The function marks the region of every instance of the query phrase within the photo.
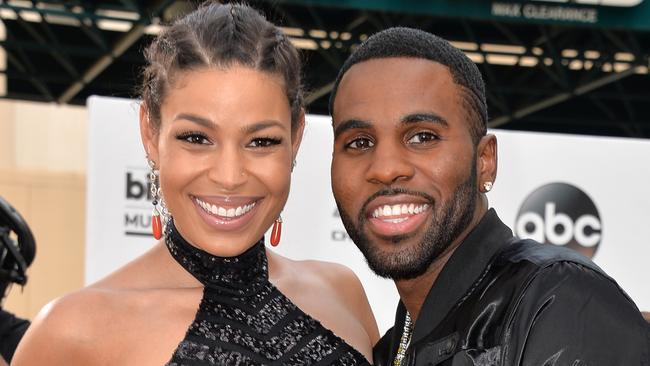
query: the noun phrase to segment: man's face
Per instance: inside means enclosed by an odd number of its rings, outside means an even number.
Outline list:
[[[378,275],[395,279],[407,279],[419,276],[465,231],[475,214],[478,195],[475,150],[469,130],[467,114],[462,105],[460,87],[455,84],[447,67],[428,60],[412,58],[384,58],[362,62],[350,68],[340,83],[333,109],[333,124],[335,135],[331,172],[333,192],[344,224],[351,237],[365,256],[370,266]]]

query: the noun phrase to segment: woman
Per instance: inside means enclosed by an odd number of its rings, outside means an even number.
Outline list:
[[[351,365],[366,364],[371,357],[371,346],[379,338],[376,325],[361,285],[351,271],[337,265],[311,261],[295,262],[265,249],[262,236],[279,217],[288,195],[292,164],[300,144],[304,122],[298,54],[285,35],[255,11],[243,5],[209,4],[180,20],[162,33],[145,52],[148,64],[144,74],[140,120],[142,139],[152,169],[155,199],[166,204],[161,213],[169,212],[163,240],[142,256],[96,284],[54,302],[41,312],[21,343],[14,360],[14,365],[232,365],[287,364]]]

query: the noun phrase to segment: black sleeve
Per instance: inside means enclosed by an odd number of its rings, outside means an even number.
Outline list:
[[[650,337],[649,330],[638,309],[613,280],[593,270],[574,263],[559,262],[541,271],[530,283],[523,294],[511,324],[512,328],[504,355],[504,365],[520,366],[537,365],[553,366],[566,365],[578,366],[611,365],[650,365]]]
[[[13,356],[15,350],[22,337],[26,331],[30,323],[26,320],[18,318],[0,308],[0,355],[8,362],[10,362]]]

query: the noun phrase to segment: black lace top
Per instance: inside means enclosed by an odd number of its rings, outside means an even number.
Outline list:
[[[165,241],[170,253],[187,271],[204,284],[204,292],[195,318],[167,366],[194,365],[370,365],[362,355],[311,317],[303,312],[268,281],[268,264],[263,239],[239,256],[228,258],[214,256],[187,243],[170,222],[167,226]]]

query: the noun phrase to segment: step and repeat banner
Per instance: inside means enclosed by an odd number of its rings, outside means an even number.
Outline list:
[[[520,237],[529,237],[546,244],[567,246],[591,258],[620,284],[643,311],[650,309],[650,140],[591,137],[522,132],[494,131],[498,138],[499,162],[497,181],[487,197],[503,221]],[[155,242],[150,232],[152,206],[149,195],[148,168],[140,139],[137,101],[117,98],[91,97],[88,102],[89,122],[89,144],[85,283],[95,282],[150,248]],[[295,259],[316,259],[341,263],[353,269],[362,281],[382,332],[392,324],[398,295],[392,282],[377,277],[369,271],[362,256],[343,229],[331,191],[329,174],[333,134],[329,117],[310,115],[293,175],[290,197],[284,210],[282,241],[275,251]]]

